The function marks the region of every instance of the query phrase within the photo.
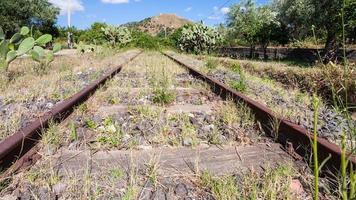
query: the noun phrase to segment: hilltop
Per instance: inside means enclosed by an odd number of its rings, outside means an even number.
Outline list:
[[[150,34],[154,36],[164,32],[166,28],[168,33],[172,32],[177,29],[178,29],[186,24],[189,24],[193,22],[189,20],[181,17],[180,17],[175,14],[161,14],[156,16],[150,17],[138,22],[133,22],[123,25],[131,28],[135,28],[139,30]]]

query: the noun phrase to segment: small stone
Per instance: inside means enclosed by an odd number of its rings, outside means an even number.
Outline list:
[[[41,187],[40,189],[39,187],[38,194],[39,199],[50,199],[51,194],[50,193],[47,188],[43,187]]]
[[[184,101],[184,97],[182,96],[177,96],[176,101],[177,102],[183,102]]]
[[[290,190],[295,194],[300,194],[304,193],[304,190],[302,185],[298,179],[293,179],[291,182],[290,186]]]
[[[159,189],[155,191],[152,195],[151,199],[154,200],[164,200],[166,199],[166,195],[164,191],[161,189]]]
[[[78,145],[77,141],[73,141],[75,142],[70,143],[68,147],[69,150],[76,150],[77,148],[77,143]]]
[[[60,183],[62,182],[56,184],[52,187],[52,191],[57,195],[59,195],[65,191],[67,187],[67,184],[63,183]]]
[[[189,113],[188,116],[190,118],[195,118],[195,115],[193,113]]]
[[[46,104],[46,108],[50,108],[49,109],[53,107],[54,105],[54,104],[50,102]]]
[[[123,142],[126,143],[128,142],[131,137],[129,134],[125,134],[122,139]]]
[[[182,145],[185,146],[191,146],[193,142],[194,141],[190,138],[187,138],[183,139]]]
[[[210,125],[206,125],[202,127],[202,130],[205,132],[210,132],[214,130],[215,126],[212,124]]]
[[[205,121],[209,123],[211,123],[215,121],[215,117],[212,115],[208,115],[205,117]]]
[[[197,119],[195,118],[190,118],[190,120],[191,124],[196,125],[200,124],[199,123]]]
[[[182,198],[188,195],[188,191],[186,185],[182,183],[180,183],[176,186],[174,191],[176,195]]]

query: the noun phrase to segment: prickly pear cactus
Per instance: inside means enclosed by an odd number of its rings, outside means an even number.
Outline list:
[[[25,36],[29,34],[29,28],[27,27],[22,27],[20,31],[20,32],[14,34],[11,38],[7,40],[5,37],[5,34],[2,28],[0,26],[0,70],[4,70],[7,71],[9,64],[13,61],[19,56],[23,55],[27,53],[33,48],[35,44],[35,40],[31,37],[27,37]]]
[[[52,50],[46,50],[41,46],[45,46],[47,43],[52,41],[52,36],[50,35],[44,35],[42,36],[36,40],[36,44],[30,52],[30,54],[33,60],[39,63],[40,64],[33,69],[38,73],[44,73],[50,64],[50,63],[54,61],[54,54],[61,50],[61,45],[59,44],[54,44]]]
[[[42,48],[47,44],[52,41],[52,35],[46,34],[41,36],[36,40],[30,36],[26,36],[30,33],[30,29],[24,25],[19,32],[14,34],[10,39],[5,39],[5,34],[2,28],[0,26],[0,70],[4,70],[7,71],[9,64],[13,61],[20,56],[27,54],[30,54],[34,60],[43,63],[47,65],[52,62],[54,58],[53,54],[57,52],[61,49],[61,45],[55,44],[52,51],[46,51]]]
[[[109,25],[109,26],[101,28],[109,42],[112,47],[121,46],[125,45],[128,43],[132,41],[131,33],[127,27],[121,27],[113,26]]]
[[[189,52],[200,53],[206,52],[207,51],[208,53],[212,50],[221,42],[222,38],[218,32],[214,29],[208,27],[200,23],[192,25],[188,25],[183,28],[181,37],[179,41],[179,45],[181,49],[181,50]]]

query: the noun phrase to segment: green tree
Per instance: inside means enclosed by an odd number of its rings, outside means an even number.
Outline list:
[[[348,39],[350,44],[351,43],[356,43],[356,1],[354,0],[352,1],[350,0],[346,2],[345,11],[345,24],[346,36]]]
[[[307,35],[311,36],[311,30],[313,24],[315,27],[317,37],[323,37],[325,40],[325,49],[324,62],[336,59],[336,54],[341,42],[342,26],[341,11],[344,0],[275,0],[274,5],[278,10],[281,21],[290,28],[290,31],[294,38],[302,38]],[[355,27],[356,5],[355,0],[346,0],[345,17],[346,31],[346,35],[354,39]]]
[[[253,50],[257,44],[256,36],[262,25],[261,21],[258,17],[257,9],[253,1],[249,0],[239,4],[235,4],[231,6],[230,11],[228,15],[227,23],[235,37],[240,37],[244,39],[248,43],[250,47],[250,56],[252,58]]]
[[[49,33],[55,35],[58,33],[56,29],[55,24],[59,10],[53,6],[46,0],[0,0],[0,27],[2,27],[5,32],[7,36],[13,35],[15,33],[23,26],[32,26],[38,30],[42,33]]]
[[[272,40],[278,41],[278,39],[280,28],[280,24],[277,18],[277,13],[268,6],[257,7],[253,0],[248,0],[238,4],[233,5],[230,10],[228,17],[228,25],[231,29],[234,36],[243,38],[249,45],[251,50],[249,55],[252,57],[253,50],[256,45],[261,45],[264,50],[264,55],[267,59],[266,51],[268,46]]]
[[[84,32],[80,35],[78,40],[81,41],[91,43],[99,44],[103,44],[106,40],[104,32],[103,33],[102,28],[108,27],[106,23],[94,22],[89,29],[82,31]]]

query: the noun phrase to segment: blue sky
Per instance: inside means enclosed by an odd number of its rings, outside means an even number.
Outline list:
[[[224,22],[225,14],[229,11],[228,8],[231,4],[240,2],[237,0],[158,0],[48,0],[61,9],[61,14],[58,18],[58,24],[64,27],[67,23],[67,17],[66,12],[69,2],[72,12],[72,25],[82,29],[89,27],[92,23],[97,21],[117,25],[122,24],[127,22],[138,21],[148,17],[158,15],[161,13],[174,13],[178,15],[194,21],[199,21],[203,19],[205,24],[212,25]],[[257,4],[263,4],[267,2],[267,0],[257,0]],[[226,5],[221,6],[226,3]]]

